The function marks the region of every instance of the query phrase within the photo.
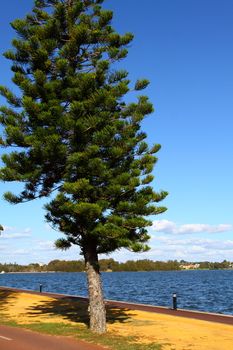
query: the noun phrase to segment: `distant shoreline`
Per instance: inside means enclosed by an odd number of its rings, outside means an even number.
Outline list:
[[[132,270],[132,271],[127,270],[115,271],[99,271],[102,273],[109,273],[114,272],[112,273],[125,272],[133,272],[131,273],[140,272],[174,272],[201,271],[233,271],[233,268],[225,268],[213,269],[209,269],[205,268],[207,269],[190,269],[170,270],[140,270],[136,271]],[[9,274],[45,274],[52,273],[50,274],[59,273],[85,273],[85,271],[12,271],[8,272],[4,271],[5,272],[0,272],[0,275]]]
[[[226,270],[233,269],[233,262],[224,260],[221,262],[208,262],[210,261],[193,262],[172,260],[164,261],[155,261],[147,259],[137,260],[128,260],[124,262],[120,262],[110,258],[108,259],[99,259],[99,268],[101,272],[121,272],[158,271],[166,271],[199,270]],[[47,273],[62,272],[85,272],[85,264],[84,260],[60,260],[56,259],[46,263],[41,262],[39,263],[22,264],[12,263],[0,263],[0,272],[27,273],[42,273],[49,272]]]

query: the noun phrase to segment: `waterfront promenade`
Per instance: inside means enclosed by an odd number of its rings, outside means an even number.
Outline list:
[[[147,350],[147,345],[153,343],[157,343],[161,345],[163,350],[230,350],[233,346],[233,316],[226,316],[222,315],[180,310],[173,310],[165,308],[118,302],[114,301],[106,301],[109,334],[114,334],[126,339],[128,337],[143,345],[143,349]],[[46,293],[29,292],[6,288],[0,288],[1,310],[1,316],[15,322],[19,325],[29,328],[31,324],[39,323],[44,325],[55,324],[59,325],[63,324],[77,327],[77,335],[79,330],[86,326],[86,321],[87,301],[85,298]],[[80,350],[97,350],[91,345],[85,349],[86,342],[77,347]],[[30,347],[30,350],[47,350],[43,347]],[[11,346],[10,341],[5,340],[5,345]],[[21,350],[16,345],[13,350]],[[62,350],[62,345],[55,350]],[[66,347],[66,350],[73,350],[73,348]],[[4,339],[0,340],[0,348],[2,348],[1,343]],[[4,350],[11,350],[11,348],[4,348]],[[100,348],[101,350],[101,336],[100,339]],[[57,338],[50,337],[49,339],[53,339]],[[53,350],[52,346],[48,349]],[[40,343],[35,341],[36,345]],[[28,348],[22,347],[23,350]]]

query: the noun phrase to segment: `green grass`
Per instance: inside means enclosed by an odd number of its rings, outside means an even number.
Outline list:
[[[114,350],[162,350],[162,345],[157,343],[143,344],[137,343],[137,338],[133,337],[128,337],[116,335],[109,332],[105,334],[100,336],[92,333],[86,326],[79,326],[81,325],[74,326],[66,324],[50,323],[44,323],[18,324],[14,321],[4,318],[0,317],[0,323],[11,326],[16,327],[27,329],[41,333],[53,335],[71,336],[75,338],[84,340],[90,343],[97,344],[104,346],[109,349]]]

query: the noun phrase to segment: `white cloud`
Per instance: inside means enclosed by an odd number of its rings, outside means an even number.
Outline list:
[[[4,226],[4,231],[1,232],[0,239],[15,239],[26,238],[31,237],[31,230],[30,228],[26,228],[21,230],[19,230],[16,228],[8,226]]]
[[[56,249],[55,246],[54,241],[46,241],[40,240],[42,241],[38,241],[38,249],[42,251],[54,251]]]
[[[7,232],[12,231],[16,228],[12,227],[3,225],[4,232]]]
[[[31,233],[31,228],[25,228],[23,232],[27,233]]]
[[[180,247],[187,249],[190,247],[200,246],[209,249],[229,250],[233,250],[233,240],[222,240],[218,239],[212,240],[214,239],[198,238],[181,239],[173,238],[175,237],[170,238],[167,236],[161,236],[157,237],[154,237],[154,241],[156,241],[161,244],[164,245],[171,247],[171,246]]]
[[[20,233],[16,233],[8,234],[2,233],[0,240],[1,239],[18,239],[31,237],[31,234],[29,233],[24,232],[26,233],[21,232],[23,233],[18,232]]]
[[[162,260],[173,260],[202,261],[206,260],[213,261],[221,261],[225,259],[233,261],[233,240],[218,236],[209,235],[204,237],[198,236],[193,234],[205,232],[206,233],[216,233],[232,230],[232,225],[223,224],[219,225],[195,224],[191,224],[179,225],[174,222],[166,220],[154,221],[153,231],[158,233],[152,236],[150,241],[151,251],[139,254],[131,253],[124,249],[117,251],[109,256],[119,261],[143,259]],[[83,257],[79,255],[80,249],[76,246],[66,251],[57,250],[54,246],[54,239],[39,239],[31,235],[31,228],[17,229],[13,227],[6,227],[0,238],[0,262],[16,262],[24,264],[32,262],[47,262],[54,259],[69,260],[79,259]],[[187,233],[191,234],[182,237],[181,234],[185,235]],[[101,258],[105,258],[101,254]]]
[[[20,248],[22,249],[18,249],[14,250],[14,256],[21,255],[26,256],[31,253],[31,250],[27,249],[26,249]]]
[[[152,229],[153,231],[166,233],[171,234],[182,234],[203,233],[218,233],[225,232],[233,230],[233,225],[229,224],[220,224],[216,225],[202,224],[188,224],[178,225],[174,222],[167,220],[158,220],[153,222]]]
[[[160,236],[154,237],[151,241],[151,245],[150,258],[154,260],[183,259],[189,261],[221,261],[225,259],[228,260],[233,261],[233,240],[227,240],[204,238],[197,238],[193,237],[184,239],[179,238],[175,236]]]

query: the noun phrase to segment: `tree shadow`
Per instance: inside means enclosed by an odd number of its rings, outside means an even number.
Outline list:
[[[61,316],[64,320],[69,321],[76,323],[82,323],[89,326],[88,300],[69,297],[59,297],[61,298],[45,301],[42,302],[42,303],[32,306],[26,310],[27,316],[32,319],[37,318],[38,319],[41,315],[51,317],[51,321],[53,316]],[[106,309],[107,323],[112,324],[116,322],[124,323],[130,321],[130,319],[133,315],[132,310],[125,308],[121,308],[114,306],[106,305]]]
[[[9,304],[13,304],[15,299],[16,299],[16,293],[14,291],[2,289],[0,286],[0,311],[7,311],[7,305]]]
[[[31,319],[32,322],[40,320],[40,316],[51,317],[51,321],[52,323],[52,318],[57,316],[62,317],[62,319],[66,321],[70,321],[74,323],[82,323],[89,326],[88,299],[84,298],[72,297],[58,297],[60,298],[55,298],[36,302],[29,307],[26,307],[24,311],[26,316]],[[133,311],[127,308],[123,308],[113,305],[106,303],[106,316],[108,324],[130,322],[131,317],[134,315]],[[18,298],[18,292],[5,289],[0,287],[0,312],[7,314],[9,306],[13,307],[15,302]],[[30,292],[27,297],[30,299]]]

